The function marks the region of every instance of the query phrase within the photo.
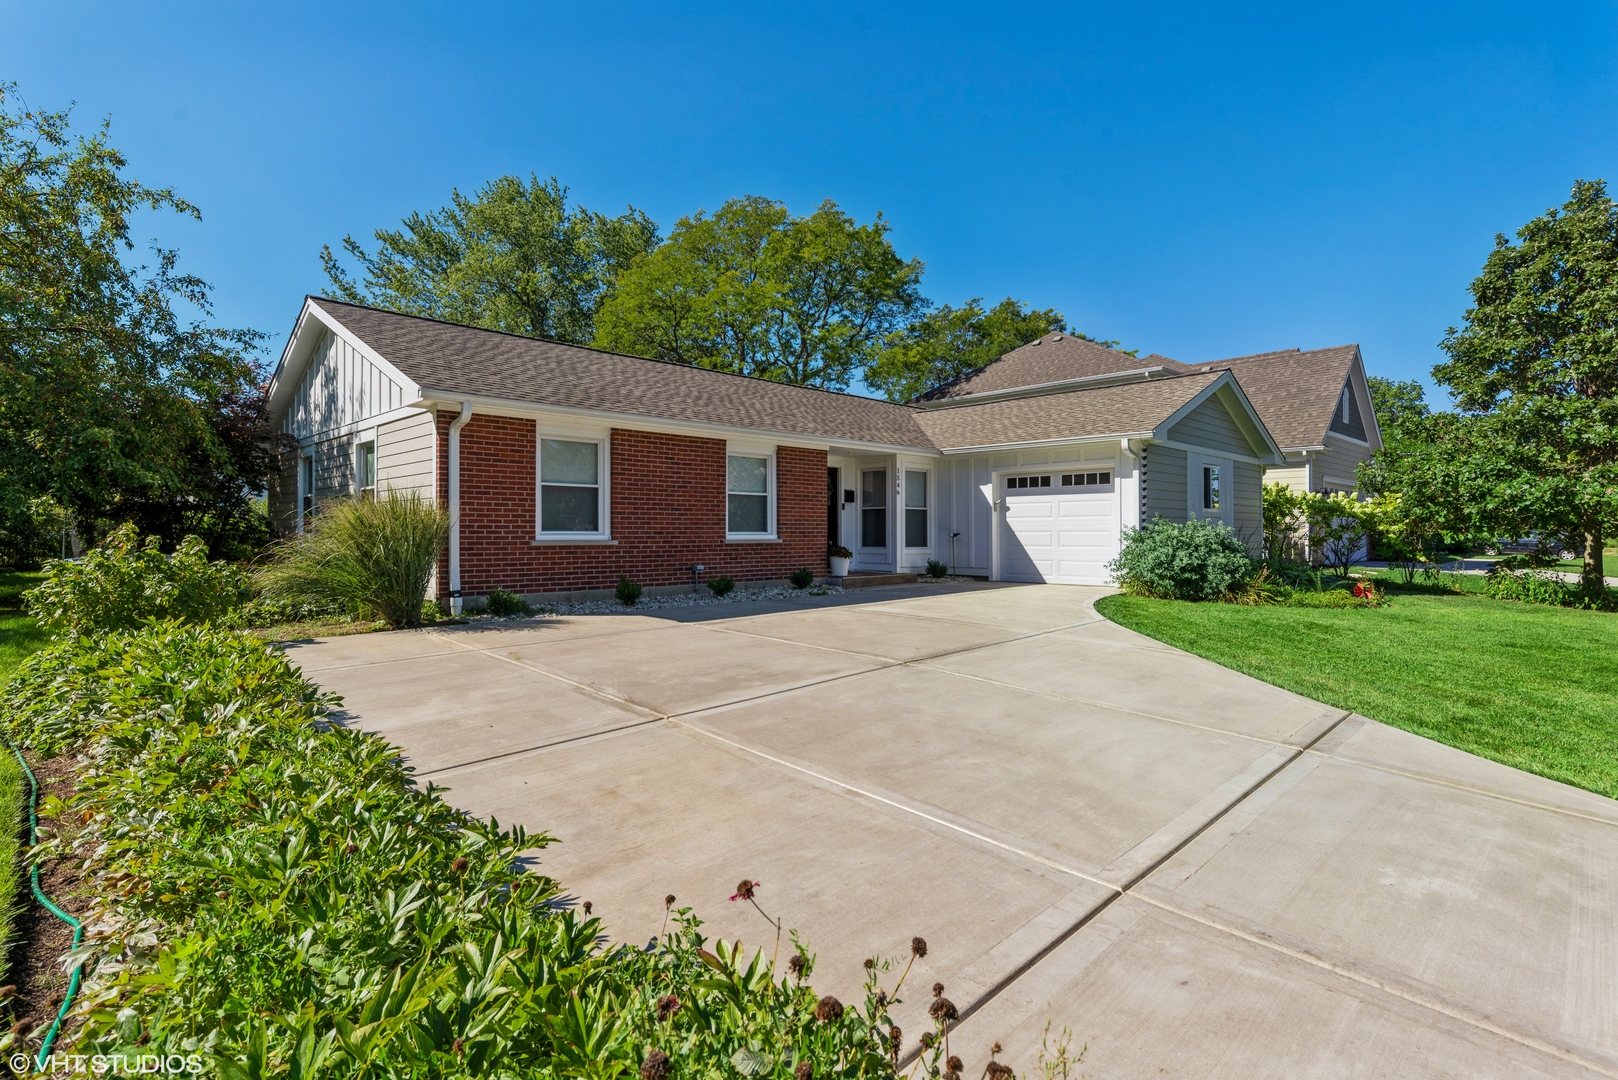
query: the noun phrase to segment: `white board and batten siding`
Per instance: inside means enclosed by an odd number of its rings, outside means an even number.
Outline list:
[[[399,384],[340,336],[326,330],[316,345],[284,418],[282,430],[301,440],[329,438],[343,429],[403,407],[412,395],[411,389]]]

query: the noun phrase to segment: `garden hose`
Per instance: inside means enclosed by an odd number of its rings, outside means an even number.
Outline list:
[[[59,1010],[46,1035],[35,1061],[37,1071],[44,1071],[63,1022],[74,1002],[81,983],[82,965],[77,965],[72,971],[68,988]],[[51,901],[41,887],[38,863],[34,862],[30,876],[33,896],[50,912],[73,927],[72,948],[77,948],[82,942],[83,926],[80,921]],[[36,778],[21,751],[7,738],[6,743],[21,765],[30,785],[29,814],[29,845],[31,849],[37,845],[37,819],[38,785]]]

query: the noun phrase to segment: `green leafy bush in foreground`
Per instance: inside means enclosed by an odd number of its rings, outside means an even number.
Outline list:
[[[255,573],[255,582],[268,597],[299,602],[328,602],[380,617],[393,626],[420,626],[427,587],[449,533],[448,515],[416,493],[401,494],[390,491],[380,496],[343,499],[324,504],[303,533],[283,541],[272,550],[272,559]]]
[[[657,949],[603,947],[601,923],[558,906],[555,882],[520,869],[519,858],[550,840],[463,815],[411,780],[392,746],[329,719],[336,700],[305,680],[283,656],[242,633],[165,622],[141,630],[61,641],[24,662],[0,701],[9,735],[41,755],[80,751],[77,793],[44,806],[46,817],[67,826],[94,893],[84,919],[93,930],[75,957],[88,967],[72,1049],[78,1052],[200,1055],[226,1077],[634,1077],[894,1077],[900,1049],[886,1012],[894,1001],[876,985],[887,964],[872,963],[863,1004],[846,1007],[808,987],[813,958],[795,947],[784,972],[722,943],[709,952],[690,909],[676,909]],[[954,1007],[933,1001],[939,1035],[953,1019]],[[937,1076],[943,1042],[925,1053],[923,1066]],[[67,855],[52,839],[43,857]]]
[[[172,556],[162,553],[155,535],[142,540],[135,526],[126,523],[110,533],[102,544],[77,561],[54,560],[46,564],[46,580],[23,595],[29,610],[46,630],[57,635],[132,628],[147,619],[175,618],[195,623],[219,620],[251,599],[251,591],[243,572],[229,563],[208,561],[206,546],[195,536],[186,537]]]
[[[1156,598],[1199,601],[1216,599],[1253,573],[1254,564],[1244,543],[1224,523],[1193,518],[1181,524],[1158,517],[1142,528],[1130,531],[1118,556],[1108,565],[1125,593]]]

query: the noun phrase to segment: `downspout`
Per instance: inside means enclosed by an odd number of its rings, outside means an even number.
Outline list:
[[[460,412],[448,428],[448,493],[450,525],[449,550],[449,584],[452,614],[458,616],[462,611],[460,553],[460,524],[459,513],[460,491],[460,431],[471,418],[472,404],[464,401],[460,404]]]
[[[1143,454],[1144,446],[1139,452],[1131,445],[1134,440],[1125,438],[1120,440],[1121,451],[1134,465],[1134,470],[1136,489],[1136,509],[1135,518],[1137,529],[1143,524],[1145,483]]]

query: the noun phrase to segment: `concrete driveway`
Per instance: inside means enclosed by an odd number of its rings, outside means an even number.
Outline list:
[[[854,998],[864,956],[905,957],[913,934],[929,941],[899,1020],[912,1044],[934,980],[966,1015],[951,1043],[975,1076],[995,1040],[1020,1075],[1034,1068],[1047,1020],[1090,1047],[1082,1070],[1094,1077],[1618,1077],[1618,803],[1485,761],[1259,683],[1101,620],[1091,605],[1104,590],[1067,587],[915,586],[826,597],[340,638],[289,647],[311,677],[344,696],[354,721],[400,745],[420,777],[446,787],[457,806],[559,837],[539,861],[622,940],[640,944],[659,932],[666,892],[697,908],[711,934],[769,948],[774,935],[755,911],[726,899],[743,876],[762,881],[758,900],[817,951],[816,988]]]

